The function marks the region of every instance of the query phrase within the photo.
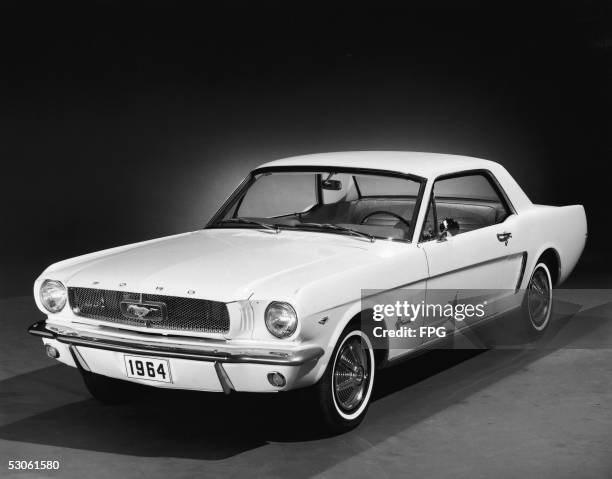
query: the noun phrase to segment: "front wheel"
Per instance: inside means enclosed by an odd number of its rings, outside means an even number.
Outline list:
[[[347,328],[342,334],[334,350],[323,377],[314,387],[314,392],[317,397],[325,425],[330,432],[339,433],[347,431],[355,427],[363,420],[368,408],[374,382],[375,368],[375,361],[372,343],[367,334],[354,325]]]

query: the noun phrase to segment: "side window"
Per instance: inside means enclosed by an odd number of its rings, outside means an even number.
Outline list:
[[[437,233],[435,215],[435,204],[432,198],[429,203],[425,220],[421,233],[421,241],[427,241],[431,240],[435,238]]]
[[[460,226],[457,235],[496,224],[501,222],[511,213],[504,199],[500,196],[488,177],[484,174],[479,173],[438,180],[434,185],[435,208],[438,222],[448,219],[454,220]]]

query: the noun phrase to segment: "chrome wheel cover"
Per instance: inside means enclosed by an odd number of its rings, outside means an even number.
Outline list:
[[[369,387],[372,366],[368,349],[368,345],[364,342],[360,336],[352,336],[343,343],[340,350],[337,355],[333,373],[333,390],[335,398],[339,408],[345,412],[351,412],[358,408],[363,402]]]
[[[542,330],[545,326],[549,318],[552,299],[551,288],[549,278],[544,268],[539,266],[533,274],[528,285],[527,292],[528,296],[527,301],[530,320],[536,330]]]

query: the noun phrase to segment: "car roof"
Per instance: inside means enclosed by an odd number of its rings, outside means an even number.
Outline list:
[[[267,167],[300,166],[364,168],[382,170],[399,173],[415,175],[426,178],[434,177],[466,170],[481,169],[493,170],[500,166],[492,161],[466,156],[434,153],[394,151],[343,151],[295,156],[273,161],[263,164],[259,168]]]

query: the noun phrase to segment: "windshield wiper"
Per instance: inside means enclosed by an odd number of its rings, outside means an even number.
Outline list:
[[[305,226],[308,227],[314,227],[326,229],[331,229],[346,232],[356,236],[367,238],[370,242],[374,242],[376,238],[373,235],[350,228],[334,224],[328,223],[305,223],[301,223],[295,227]]]
[[[268,230],[271,230],[279,234],[280,230],[278,225],[242,217],[234,217],[236,218],[231,218],[220,220],[219,223],[230,223],[249,224],[256,225]]]

